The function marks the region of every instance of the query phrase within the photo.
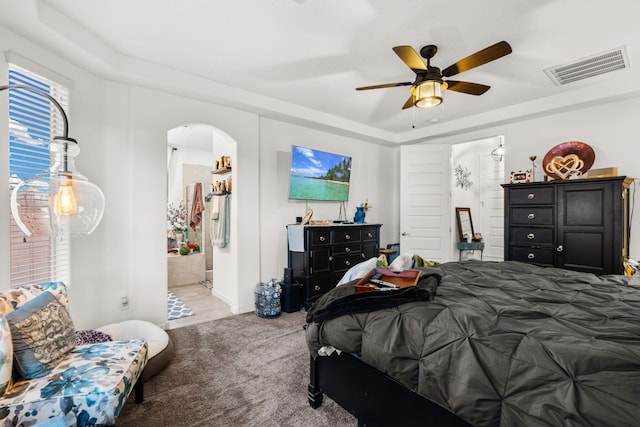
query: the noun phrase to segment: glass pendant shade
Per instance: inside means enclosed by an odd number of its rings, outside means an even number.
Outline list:
[[[414,105],[419,108],[430,108],[439,105],[442,101],[441,91],[447,88],[447,84],[445,82],[434,80],[428,80],[415,87],[412,87],[414,98]]]
[[[83,236],[91,234],[100,222],[104,213],[105,199],[101,190],[78,171],[74,161],[80,150],[75,140],[70,138],[56,137],[50,144],[52,163],[48,174],[39,175],[35,179],[22,182],[13,189],[11,200],[11,210],[18,226],[28,236],[49,233],[56,235]]]
[[[80,151],[76,141],[68,136],[68,120],[63,108],[52,96],[42,90],[25,85],[0,85],[0,91],[11,89],[25,90],[37,93],[47,98],[59,111],[63,121],[63,136],[55,137],[49,144],[51,163],[49,170],[36,175],[35,178],[22,180],[16,178],[11,195],[10,205],[13,218],[20,229],[28,236],[35,234],[69,236],[81,236],[91,234],[101,221],[105,206],[105,198],[99,187],[89,182],[87,178],[77,170],[74,160]]]
[[[78,155],[80,150],[76,142],[70,138],[55,138],[50,144],[50,150],[52,157],[52,163],[49,175],[50,208],[52,213],[51,222],[54,233],[68,233],[72,236],[87,235],[93,232],[101,220],[104,212],[105,202],[104,196],[99,187],[89,182],[87,178],[76,169],[74,158]]]

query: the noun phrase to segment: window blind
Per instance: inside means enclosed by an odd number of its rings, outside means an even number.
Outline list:
[[[46,97],[31,91],[10,88],[8,92],[9,104],[9,183],[11,190],[22,181],[28,179],[37,179],[48,180],[48,175],[39,173],[48,171],[50,163],[49,143],[53,136],[63,135],[63,120],[59,112]],[[48,197],[40,197],[38,201],[30,199],[29,220],[37,231],[27,237],[19,228],[11,214],[10,221],[10,283],[11,287],[50,281],[62,281],[69,285],[69,276],[70,240],[68,236],[51,236],[48,219],[39,207],[48,205]],[[8,74],[8,83],[26,85],[36,88],[48,93],[58,101],[65,111],[68,111],[68,89],[52,81],[18,66],[10,62]]]

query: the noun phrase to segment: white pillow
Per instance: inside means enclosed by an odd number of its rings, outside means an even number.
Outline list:
[[[364,275],[373,269],[377,267],[377,258],[374,257],[366,261],[357,264],[347,271],[341,279],[336,286],[338,286],[358,278],[364,277]]]
[[[400,255],[389,265],[389,269],[393,271],[400,271],[413,268],[413,254],[406,253]]]

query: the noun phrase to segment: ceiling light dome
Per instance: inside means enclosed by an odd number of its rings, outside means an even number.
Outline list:
[[[414,98],[414,106],[420,108],[430,108],[439,105],[442,101],[442,91],[448,87],[447,83],[440,80],[428,80],[410,88]]]

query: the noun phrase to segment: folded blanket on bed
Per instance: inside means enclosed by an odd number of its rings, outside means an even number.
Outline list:
[[[320,323],[346,314],[363,313],[394,307],[406,303],[420,301],[427,301],[433,298],[441,278],[440,272],[436,269],[422,268],[418,285],[395,290],[367,292],[356,292],[355,287],[356,280],[337,287],[326,293],[309,308],[306,317],[307,323]]]

